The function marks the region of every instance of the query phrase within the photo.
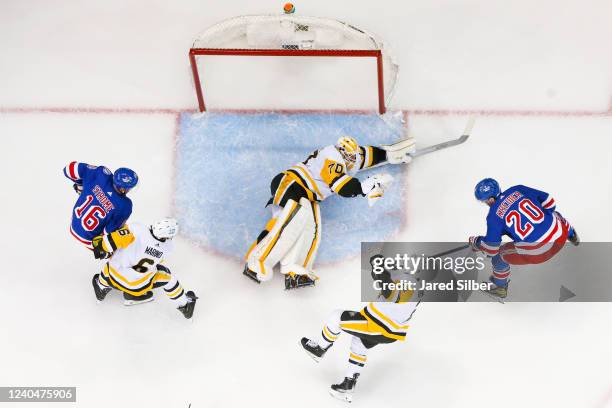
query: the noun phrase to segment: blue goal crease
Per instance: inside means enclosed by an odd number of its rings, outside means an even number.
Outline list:
[[[242,259],[250,245],[260,232],[270,216],[270,210],[264,207],[270,196],[269,182],[279,172],[304,159],[314,150],[333,143],[342,135],[354,136],[360,144],[377,145],[394,141],[400,137],[402,127],[401,118],[392,116],[383,121],[377,114],[345,114],[323,113],[284,114],[274,113],[249,114],[229,113],[209,113],[202,115],[183,113],[180,119],[180,131],[176,147],[175,207],[182,234],[206,248],[236,259]],[[383,171],[391,174],[396,178],[391,188],[375,206],[369,207],[365,198],[348,199],[336,196],[329,197],[321,204],[322,224],[322,238],[317,262],[326,263],[342,260],[359,254],[361,241],[382,241],[397,233],[401,227],[403,207],[401,189],[400,169],[396,166],[387,166]],[[358,177],[363,177],[376,170],[359,173]]]

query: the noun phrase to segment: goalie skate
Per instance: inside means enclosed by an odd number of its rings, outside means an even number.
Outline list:
[[[293,272],[289,272],[289,273],[285,275],[285,290],[291,290],[310,286],[314,286],[319,277],[310,274],[306,274],[300,275]]]
[[[253,271],[248,268],[248,264],[245,264],[244,270],[243,271],[243,275],[244,275],[255,282],[259,284],[261,284],[261,282],[257,277],[257,276],[256,272]]]

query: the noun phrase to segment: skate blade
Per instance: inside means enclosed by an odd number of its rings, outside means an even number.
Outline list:
[[[304,288],[313,287],[317,286],[313,283],[314,284],[303,285],[292,287],[285,287],[285,291],[289,291],[296,290]]]
[[[331,389],[330,388],[329,392],[331,396],[337,399],[348,403],[352,403],[352,394],[348,393],[341,392]]]
[[[156,298],[152,297],[149,299],[139,301],[135,300],[124,300],[123,304],[125,305],[123,306],[133,306],[151,302]]]
[[[502,304],[505,304],[504,298],[500,298],[499,296],[496,296],[484,290],[479,290],[479,291],[487,296],[492,299]]]
[[[502,304],[505,304],[505,300],[509,299],[508,298],[508,296],[507,296],[503,298],[494,295],[484,290],[480,289],[479,290],[479,291],[492,299]],[[507,286],[509,289],[509,285],[511,281],[512,280],[508,280],[508,286]]]
[[[503,305],[507,303],[503,299],[498,296],[493,295],[488,292],[484,290],[480,290],[480,293],[482,293],[486,295],[492,299],[495,300]]]
[[[244,272],[243,273],[244,277],[245,276],[252,281],[258,284],[261,284],[261,281],[255,276],[248,274]]]

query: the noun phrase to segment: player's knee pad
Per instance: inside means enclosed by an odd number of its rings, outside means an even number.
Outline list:
[[[363,356],[367,355],[367,351],[368,349],[360,337],[353,337],[351,341],[351,345],[350,348],[351,352],[357,354],[361,356]]]
[[[307,200],[298,203],[290,199],[287,204],[278,215],[277,220],[272,228],[269,232],[249,253],[247,259],[248,268],[257,273],[258,280],[263,281],[269,280],[272,277],[273,267],[283,259],[292,248],[302,233],[310,213],[309,208],[311,203]]]
[[[493,257],[491,263],[492,261],[493,271],[496,272],[506,272],[510,269],[510,265],[502,259],[502,255],[498,254]]]
[[[311,202],[303,197],[300,202],[304,204],[303,209],[307,212],[302,232],[291,249],[287,253],[281,261],[281,273],[286,274],[293,272],[299,274],[305,274],[311,271],[317,254],[320,243],[321,232],[320,211],[319,204],[315,202]]]

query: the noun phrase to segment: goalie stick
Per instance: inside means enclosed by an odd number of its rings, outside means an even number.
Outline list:
[[[468,139],[470,135],[475,122],[475,117],[470,117],[462,134],[459,138],[448,141],[430,146],[426,147],[422,149],[419,149],[414,153],[410,155],[414,158],[437,151],[443,149],[454,146],[464,143]]]
[[[450,147],[459,145],[465,142],[469,137],[473,127],[475,123],[475,117],[470,117],[462,134],[459,138],[451,140],[430,146],[421,149],[417,149],[414,153],[408,155],[414,158],[440,150]],[[389,164],[387,161],[385,161],[369,168],[374,168]],[[399,144],[401,141],[396,143]]]

